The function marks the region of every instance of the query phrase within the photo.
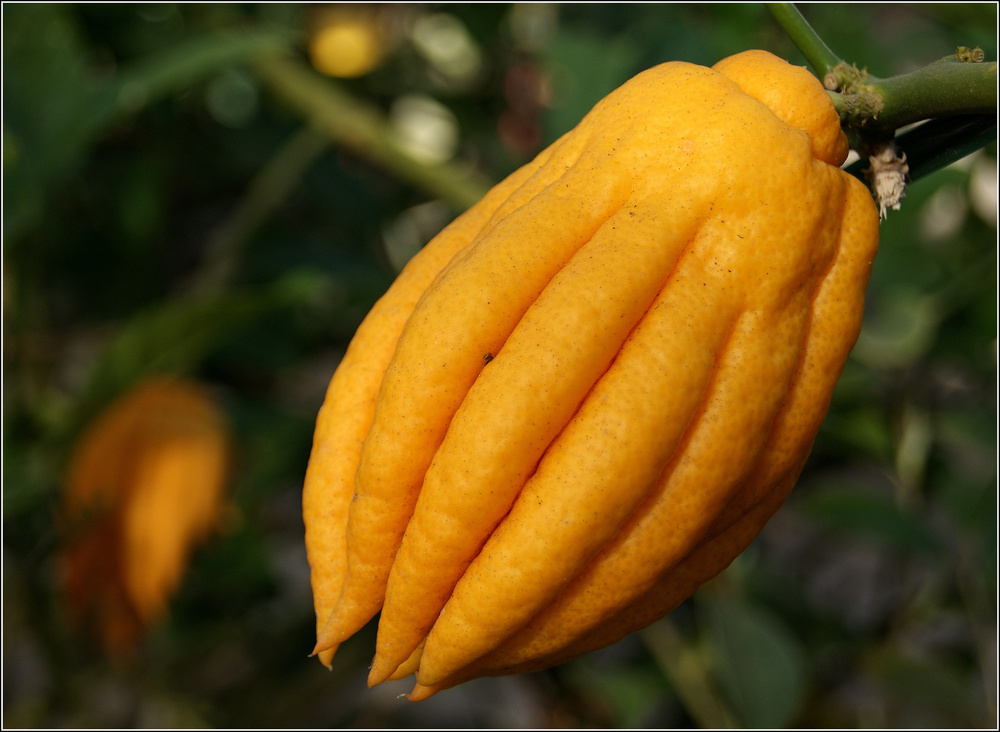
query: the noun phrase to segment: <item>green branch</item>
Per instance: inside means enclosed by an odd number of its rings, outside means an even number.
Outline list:
[[[684,638],[669,618],[665,618],[639,632],[641,638],[660,667],[668,678],[674,690],[691,716],[704,728],[733,729],[739,727],[733,713],[727,707],[713,682],[703,653],[695,646]]]
[[[486,193],[490,186],[481,176],[456,164],[428,164],[413,157],[399,143],[393,131],[381,112],[355,98],[329,79],[322,77],[303,64],[290,58],[272,56],[256,62],[252,68],[263,85],[316,129],[339,145],[373,162],[401,179],[445,201],[460,212],[470,207]]]
[[[843,80],[840,86],[842,97],[839,113],[845,123],[875,136],[883,137],[906,125],[928,119],[946,116],[995,113],[997,105],[997,63],[962,62],[957,55],[944,58],[907,74],[881,79],[854,68],[834,72]]]
[[[231,284],[239,267],[242,250],[253,235],[274,211],[285,201],[319,155],[329,148],[330,142],[327,138],[307,125],[295,133],[273,155],[251,181],[245,194],[229,218],[211,234],[206,244],[204,261],[189,285],[190,291],[204,295],[222,291]]]
[[[869,138],[888,139],[896,129],[912,123],[943,116],[995,113],[997,105],[997,62],[983,63],[981,51],[960,48],[955,55],[946,57],[910,73],[887,78],[879,78],[839,58],[826,44],[792,3],[770,3],[766,5],[776,20],[806,58],[831,94],[845,128],[854,128]]]
[[[820,79],[825,79],[832,70],[840,65],[842,61],[825,43],[805,19],[794,5],[790,3],[766,3],[768,8],[773,16],[813,68]]]

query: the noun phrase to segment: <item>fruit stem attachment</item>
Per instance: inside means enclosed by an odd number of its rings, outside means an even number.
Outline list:
[[[959,47],[953,55],[942,58],[912,72],[880,79],[841,59],[828,47],[792,3],[766,3],[771,14],[811,65],[829,93],[851,146],[870,166],[863,171],[858,163],[847,170],[870,184],[883,218],[887,209],[898,209],[907,184],[971,153],[995,139],[997,100],[997,62],[985,62],[982,49]],[[897,137],[896,130],[916,123],[924,123]]]

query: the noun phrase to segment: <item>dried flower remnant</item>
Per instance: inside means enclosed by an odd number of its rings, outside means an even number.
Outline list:
[[[909,169],[905,153],[899,153],[897,146],[891,141],[878,144],[871,152],[869,159],[870,167],[864,172],[871,185],[872,191],[879,208],[880,218],[885,219],[888,209],[899,210],[904,196]]]

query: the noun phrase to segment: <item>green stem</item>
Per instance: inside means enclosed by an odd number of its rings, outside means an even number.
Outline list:
[[[311,127],[305,127],[296,132],[272,157],[251,182],[245,195],[236,209],[223,225],[214,231],[207,243],[205,260],[191,284],[191,291],[206,294],[220,291],[231,282],[238,268],[242,250],[246,243],[273,212],[285,201],[302,177],[323,151],[329,148],[329,140]]]
[[[855,83],[845,88],[842,119],[852,125],[878,135],[888,134],[905,125],[931,118],[958,115],[995,113],[997,105],[997,64],[961,62],[953,55],[930,64],[910,73],[883,79],[872,77],[860,71]]]
[[[639,634],[656,661],[667,677],[688,713],[705,729],[732,729],[737,727],[736,718],[726,705],[712,682],[704,657],[693,644],[687,642],[669,619],[665,618],[643,630]]]
[[[772,15],[807,60],[819,77],[823,79],[836,67],[842,63],[841,59],[829,48],[792,3],[766,3]]]
[[[301,63],[289,58],[273,56],[258,61],[252,68],[260,80],[270,91],[304,118],[316,129],[341,146],[381,166],[391,173],[453,206],[458,211],[465,210],[479,200],[489,188],[489,183],[474,172],[454,163],[429,164],[416,159],[401,146],[388,123],[380,112],[364,104],[336,85],[333,81],[320,76]]]
[[[864,150],[866,143],[891,139],[898,128],[917,122],[960,115],[995,115],[997,106],[997,63],[983,63],[980,49],[959,48],[957,54],[939,60],[910,73],[882,79],[839,59],[812,28],[792,3],[767,3],[769,10],[830,90],[832,100],[854,149]],[[939,157],[946,161],[953,153],[950,148]],[[957,137],[956,145],[963,147]]]

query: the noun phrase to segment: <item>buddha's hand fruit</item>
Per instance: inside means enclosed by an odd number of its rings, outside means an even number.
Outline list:
[[[865,186],[839,168],[849,151],[831,100],[814,76],[763,51],[747,51],[710,68],[671,62],[643,72],[598,103],[579,125],[502,183],[430,243],[409,265],[362,325],[333,380],[319,418],[306,482],[304,509],[321,659],[381,611],[371,684],[416,671],[415,700],[472,677],[541,669],[615,641],[663,616],[737,556],[784,501],[803,466],[861,322],[864,292],[878,240],[878,214]]]
[[[107,650],[115,654],[133,652],[142,632],[162,618],[180,584],[194,548],[218,528],[224,504],[231,449],[230,427],[212,393],[198,382],[157,376],[145,379],[124,393],[90,423],[74,446],[67,464],[61,517],[66,536],[61,558],[63,589],[71,616],[93,627]]]

